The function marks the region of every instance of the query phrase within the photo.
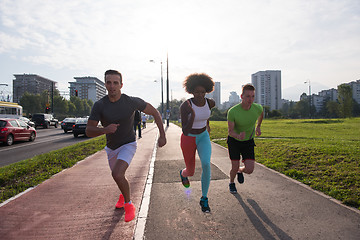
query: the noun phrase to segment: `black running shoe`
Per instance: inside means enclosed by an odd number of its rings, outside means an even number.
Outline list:
[[[235,183],[230,183],[229,185],[230,193],[235,194],[237,193],[237,189],[236,188]]]
[[[237,175],[238,182],[241,184],[244,183],[244,177],[243,173],[238,172]]]
[[[189,188],[190,187],[190,183],[188,177],[183,177],[182,174],[182,170],[180,170],[180,175],[182,183],[185,188]]]
[[[208,198],[206,197],[201,197],[200,199],[200,203],[202,211],[207,213],[211,213],[209,212],[211,211],[209,206],[208,203]]]

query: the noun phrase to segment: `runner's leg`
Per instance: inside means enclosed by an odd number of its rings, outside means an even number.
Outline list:
[[[119,188],[124,197],[125,203],[129,202],[130,200],[130,189],[128,181],[126,177],[125,178],[125,173],[128,167],[128,163],[120,159],[117,159],[115,164],[112,170],[112,176]]]
[[[196,138],[191,136],[187,136],[183,134],[181,136],[181,147],[185,163],[186,167],[186,168],[182,170],[182,176],[184,177],[193,176],[195,171],[195,163],[196,143]]]
[[[238,171],[240,170],[239,168],[240,164],[240,160],[231,160],[232,167],[230,171],[230,183],[233,183]]]
[[[240,172],[248,174],[250,174],[254,171],[255,161],[254,159],[246,159],[242,162],[244,162],[244,166],[240,167]]]
[[[203,133],[202,133],[196,138],[196,142],[198,153],[199,156],[201,161],[202,167],[201,183],[202,189],[202,195],[203,197],[207,197],[208,192],[211,178],[211,162],[210,164],[211,157],[211,153],[212,149],[211,148],[211,144],[208,132],[207,131]]]

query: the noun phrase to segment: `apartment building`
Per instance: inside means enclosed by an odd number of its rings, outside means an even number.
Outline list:
[[[260,71],[251,75],[252,84],[253,84],[256,90],[255,93],[255,102],[262,105],[262,106],[266,106],[270,108],[270,110],[278,110],[282,107],[281,92],[281,70],[267,70],[265,71]]]
[[[93,101],[93,103],[94,103],[106,95],[106,90],[105,83],[97,78],[88,76],[86,77],[75,77],[73,78],[77,81],[73,82],[69,82],[70,86],[69,88],[70,92],[70,96],[76,96],[82,99],[88,99]]]
[[[27,92],[31,94],[40,94],[44,91],[48,91],[50,95],[55,88],[56,88],[56,84],[57,82],[51,80],[35,74],[14,74],[15,79],[13,81],[13,102],[18,103],[25,92]]]
[[[206,94],[206,97],[214,99],[216,105],[215,106],[220,109],[221,103],[221,83],[219,82],[215,82],[214,89],[214,91],[210,93]]]

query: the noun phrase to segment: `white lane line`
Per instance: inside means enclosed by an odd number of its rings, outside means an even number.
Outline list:
[[[47,143],[53,140],[66,139],[68,139],[61,136],[58,137],[54,137],[50,139],[38,140],[36,142],[36,138],[34,142],[28,143],[24,145],[19,145],[21,144],[14,146],[9,146],[5,147],[2,149],[0,149],[0,152],[8,151],[11,150],[23,147],[34,145],[41,144],[47,142]]]
[[[146,182],[142,200],[138,216],[133,239],[136,240],[140,240],[144,239],[144,235],[147,217],[149,208],[151,191],[153,179],[154,168],[154,164],[156,157],[157,146],[158,132],[156,135],[155,142],[151,159],[150,164],[147,180]]]

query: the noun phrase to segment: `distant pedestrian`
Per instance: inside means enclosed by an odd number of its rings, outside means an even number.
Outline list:
[[[121,73],[115,70],[109,70],[105,72],[105,84],[108,94],[94,104],[87,124],[86,135],[90,137],[95,137],[101,135],[106,134],[106,149],[109,164],[112,174],[112,176],[121,192],[119,199],[115,206],[116,208],[120,208],[124,207],[125,211],[125,222],[131,221],[135,216],[135,207],[130,198],[130,188],[129,183],[125,176],[126,171],[130,164],[137,148],[136,137],[133,130],[134,112],[138,110],[153,116],[160,133],[158,140],[159,147],[165,146],[166,142],[165,132],[160,114],[152,105],[137,97],[133,97],[123,94],[121,91],[123,85]],[[103,127],[97,127],[100,120]]]
[[[146,128],[147,116],[144,114],[143,113],[142,120],[142,128],[145,129]]]
[[[255,94],[255,90],[254,86],[250,84],[247,84],[243,86],[241,97],[242,101],[228,110],[227,120],[228,118],[228,138],[227,140],[229,156],[231,160],[232,166],[230,173],[230,179],[229,188],[231,193],[238,193],[234,181],[237,174],[238,183],[242,184],[244,181],[244,177],[243,173],[250,174],[253,172],[255,163],[255,157],[254,148],[255,144],[254,139],[254,134],[255,132],[257,137],[261,135],[261,129],[260,129],[263,118],[263,107],[259,104],[254,103]],[[240,167],[240,158],[245,166]],[[256,121],[258,126],[255,127]]]
[[[182,128],[181,143],[181,147],[186,167],[180,171],[180,175],[182,183],[187,189],[190,185],[188,177],[193,176],[195,171],[195,155],[197,150],[201,162],[202,168],[201,182],[202,196],[200,199],[201,208],[203,212],[210,212],[210,209],[207,196],[209,188],[211,177],[210,158],[211,160],[211,144],[209,135],[210,129],[209,122],[209,118],[211,114],[211,110],[215,105],[215,101],[211,99],[205,98],[205,94],[213,91],[214,83],[211,77],[206,74],[199,74],[195,73],[188,76],[185,80],[183,84],[185,91],[193,95],[194,96],[181,104],[180,109]]]
[[[135,135],[136,137],[136,132],[138,128],[138,138],[139,138],[143,137],[141,135],[141,113],[137,110],[135,111],[134,120],[134,129]]]

